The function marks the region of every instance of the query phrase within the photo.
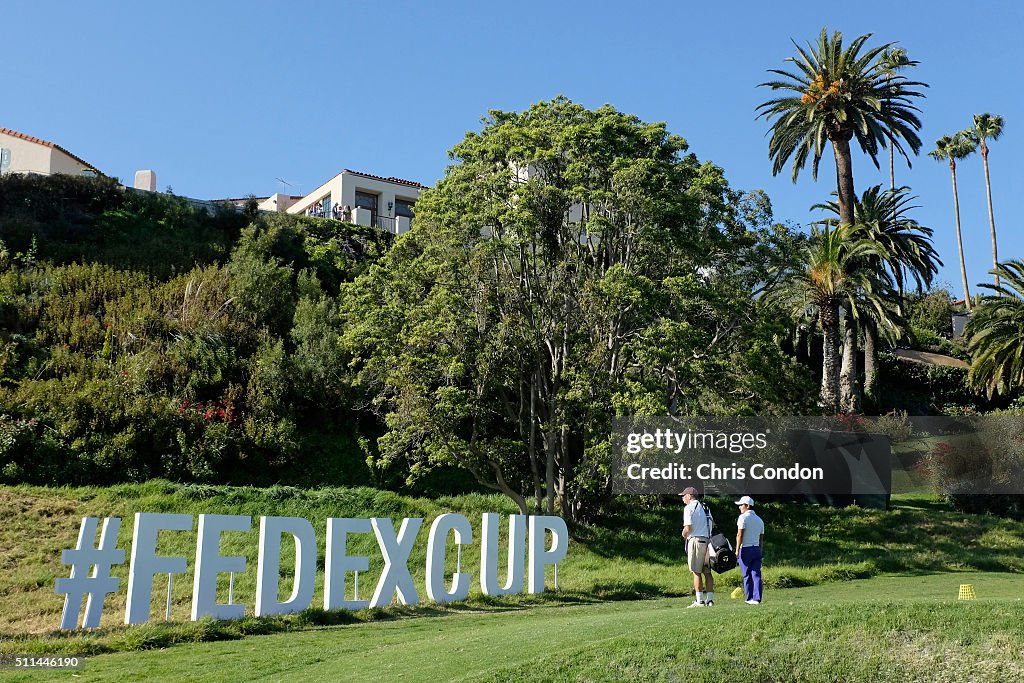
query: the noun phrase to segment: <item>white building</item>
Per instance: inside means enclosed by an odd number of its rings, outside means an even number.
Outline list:
[[[92,176],[103,175],[97,168],[60,146],[48,141],[5,128],[0,128],[0,175],[8,173],[19,173],[45,175],[62,174]]]
[[[289,204],[284,210],[288,213],[333,218],[367,226],[373,226],[393,234],[400,234],[408,231],[413,217],[415,203],[426,186],[416,182],[393,177],[382,177],[345,169],[303,197]],[[262,202],[261,209],[282,211],[280,198],[274,209],[265,206],[276,197],[288,197],[284,195],[276,195]]]

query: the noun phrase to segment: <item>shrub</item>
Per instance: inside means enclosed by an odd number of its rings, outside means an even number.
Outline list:
[[[934,289],[922,294],[911,294],[906,297],[907,316],[914,329],[915,335],[927,336],[936,339],[950,339],[953,333],[952,322],[952,316],[955,311],[950,293],[944,289]],[[923,343],[932,343],[924,340],[919,336],[918,339]]]
[[[1024,434],[1017,418],[1011,417],[990,417],[980,421],[973,421],[979,431],[965,435],[952,436],[949,440],[938,443],[925,458],[922,465],[936,492],[955,508],[964,512],[997,514],[1024,519]]]

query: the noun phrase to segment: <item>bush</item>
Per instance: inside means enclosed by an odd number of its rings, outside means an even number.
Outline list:
[[[347,358],[340,353],[337,299],[341,282],[351,279],[388,248],[392,237],[373,229],[295,216],[197,210],[180,197],[122,190],[110,179],[3,177],[0,186],[0,479],[9,483],[105,484],[159,477],[197,483],[368,483],[371,479],[347,387]],[[365,429],[372,435],[376,427],[372,419]]]
[[[956,310],[952,302],[952,297],[946,289],[933,289],[923,294],[911,294],[906,297],[907,316],[914,330],[915,334],[922,343],[931,343],[919,338],[926,335],[934,339],[950,339],[953,333],[952,316]]]
[[[947,366],[927,366],[922,364],[903,361],[892,353],[881,353],[879,357],[879,381],[878,402],[881,413],[899,411],[914,415],[948,414],[958,406],[962,410],[980,412],[991,407],[991,403],[971,389],[967,383],[967,369]]]
[[[1024,518],[1024,432],[1015,416],[985,417],[982,421],[974,420],[977,431],[966,435],[951,435],[948,440],[938,443],[925,458],[922,465],[934,488],[951,506],[963,512],[996,514],[1020,519]]]

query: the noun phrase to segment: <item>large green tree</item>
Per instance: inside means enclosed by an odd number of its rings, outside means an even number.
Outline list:
[[[973,305],[970,294],[964,256],[959,207],[956,170],[957,166],[957,161],[967,157],[975,150],[972,142],[962,131],[953,135],[943,136],[936,141],[936,148],[928,154],[938,161],[947,161],[951,172],[957,242],[960,267],[966,307],[968,311],[972,311]]]
[[[881,55],[893,47],[891,43],[868,49],[865,44],[872,34],[859,36],[845,47],[840,31],[829,35],[827,28],[823,28],[816,44],[803,48],[796,44],[797,56],[786,59],[795,67],[791,70],[769,70],[783,79],[761,83],[765,87],[791,93],[762,103],[758,108],[759,116],[771,120],[769,155],[773,163],[773,174],[778,174],[792,158],[793,182],[810,157],[812,161],[812,175],[816,180],[820,160],[827,143],[831,145],[836,166],[840,225],[854,223],[855,193],[850,143],[853,139],[878,168],[878,150],[889,144],[910,161],[905,145],[915,155],[922,144],[917,134],[920,124],[913,101],[924,95],[916,88],[925,86],[884,67]]]
[[[1002,284],[998,286],[983,284],[978,286],[994,291],[997,296],[985,296],[976,308],[965,329],[968,345],[972,358],[969,380],[977,389],[984,390],[990,396],[997,391],[1024,387],[1024,261],[1016,260],[997,265],[992,272],[1002,278]]]
[[[686,143],[659,124],[646,123],[606,105],[593,111],[561,98],[518,112],[492,111],[480,132],[471,132],[450,152],[454,161],[441,181],[418,201],[415,226],[373,270],[346,288],[344,317],[355,385],[386,426],[378,445],[382,462],[408,461],[413,476],[441,464],[465,467],[483,484],[509,495],[522,509],[556,511],[568,517],[583,515],[609,489],[611,420],[615,415],[760,411],[781,392],[792,369],[772,342],[770,324],[758,318],[752,290],[767,279],[767,266],[780,252],[765,247],[766,235],[750,228],[763,219],[769,205],[761,195],[741,196],[729,189],[719,169],[686,153]]]
[[[996,140],[1000,137],[1003,127],[1003,120],[1001,116],[986,113],[974,115],[974,126],[963,132],[980,148],[985,177],[993,261],[993,273],[997,289],[1000,283],[998,269],[999,264],[996,231],[994,217],[988,159],[989,151],[987,140]]]

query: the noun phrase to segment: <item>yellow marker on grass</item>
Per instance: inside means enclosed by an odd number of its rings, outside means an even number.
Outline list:
[[[959,588],[959,600],[972,600],[976,599],[976,593],[973,584],[961,584]]]

